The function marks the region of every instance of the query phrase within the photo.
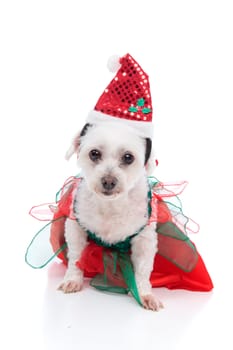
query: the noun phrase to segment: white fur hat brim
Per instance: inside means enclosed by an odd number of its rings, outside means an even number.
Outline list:
[[[126,125],[132,128],[135,132],[137,134],[143,137],[148,138],[153,138],[153,123],[151,122],[138,121],[121,118],[111,116],[107,114],[97,111],[94,110],[90,111],[86,119],[86,122],[92,124],[99,124],[99,125],[103,123],[103,125],[110,122],[113,123],[120,123],[123,128],[125,124]]]

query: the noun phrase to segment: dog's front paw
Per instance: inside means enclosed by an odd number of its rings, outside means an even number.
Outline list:
[[[65,293],[74,293],[80,291],[82,288],[83,283],[81,281],[71,280],[66,280],[68,281],[64,281],[58,288],[58,290],[60,290],[64,292]]]
[[[161,301],[158,299],[152,294],[147,294],[149,295],[145,295],[141,296],[141,299],[143,307],[146,309],[154,311],[159,311],[159,309],[164,308],[164,307]]]
[[[81,273],[74,274],[70,274],[68,273],[64,278],[63,282],[61,284],[58,288],[58,290],[60,290],[64,292],[65,293],[73,293],[77,292],[81,290],[83,285],[83,277]]]

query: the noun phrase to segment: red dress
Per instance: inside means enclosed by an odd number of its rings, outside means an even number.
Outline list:
[[[188,218],[184,216],[176,204],[172,204],[165,199],[177,196],[169,189],[167,190],[162,183],[155,181],[152,190],[150,222],[157,221],[158,241],[158,251],[155,257],[153,270],[151,274],[150,280],[153,287],[166,287],[170,289],[185,289],[193,291],[210,291],[213,287],[212,281],[201,257],[193,243],[189,240],[186,234],[180,227],[187,227],[187,222],[181,224],[180,217],[185,218],[188,222]],[[64,233],[64,223],[67,217],[74,218],[72,209],[73,207],[73,199],[79,183],[80,178],[75,178],[69,182],[68,189],[62,193],[58,203],[58,208],[54,216],[51,228],[50,241],[52,246],[55,253],[65,244]],[[86,277],[93,277],[100,273],[104,273],[103,255],[107,248],[99,245],[91,240],[90,241],[77,264],[83,270]],[[66,248],[57,255],[65,264],[67,263],[66,252]],[[174,215],[174,207],[176,207],[178,214]]]
[[[156,230],[158,234],[158,250],[155,256],[153,268],[150,278],[152,287],[165,287],[171,289],[184,289],[192,291],[210,291],[214,286],[202,259],[195,246],[188,237],[187,233],[199,231],[192,228],[192,220],[183,214],[181,203],[177,195],[182,192],[186,183],[172,184],[163,184],[152,177],[147,179],[149,184],[148,199],[148,224],[156,222]],[[122,293],[131,293],[137,302],[141,305],[140,297],[138,292],[130,255],[130,245],[131,239],[135,234],[123,241],[113,245],[105,243],[93,233],[86,230],[89,242],[76,265],[84,271],[84,276],[92,278],[90,284],[98,289]],[[64,235],[64,227],[67,217],[76,220],[73,210],[74,200],[79,183],[82,179],[78,177],[69,178],[56,196],[56,204],[46,204],[34,207],[29,211],[32,216],[42,221],[49,221],[33,238],[26,251],[25,260],[32,268],[41,268],[45,266],[56,256],[65,264],[67,264],[67,247]]]

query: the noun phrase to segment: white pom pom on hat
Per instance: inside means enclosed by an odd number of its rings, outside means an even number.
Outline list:
[[[115,73],[118,71],[121,66],[120,60],[120,56],[116,55],[113,55],[109,57],[107,64],[107,66],[110,72]]]

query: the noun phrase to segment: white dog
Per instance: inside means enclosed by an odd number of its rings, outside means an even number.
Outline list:
[[[145,164],[149,159],[151,148],[151,142],[138,134],[129,126],[124,126],[112,121],[101,125],[94,125],[86,124],[82,131],[75,137],[71,146],[67,153],[67,159],[77,152],[78,164],[82,170],[83,179],[75,195],[76,197],[74,210],[77,214],[78,221],[67,218],[65,226],[65,234],[68,250],[68,267],[63,282],[59,288],[66,293],[80,291],[83,284],[83,272],[77,268],[76,263],[79,259],[83,250],[87,244],[87,235],[85,229],[93,232],[105,242],[112,244],[122,241],[136,232],[145,225],[144,229],[131,240],[131,255],[137,286],[142,304],[146,309],[157,310],[163,307],[162,303],[154,296],[149,278],[153,268],[154,259],[157,249],[157,236],[155,222],[147,226],[148,218],[147,208],[148,202],[147,196],[148,190],[147,176]]]

